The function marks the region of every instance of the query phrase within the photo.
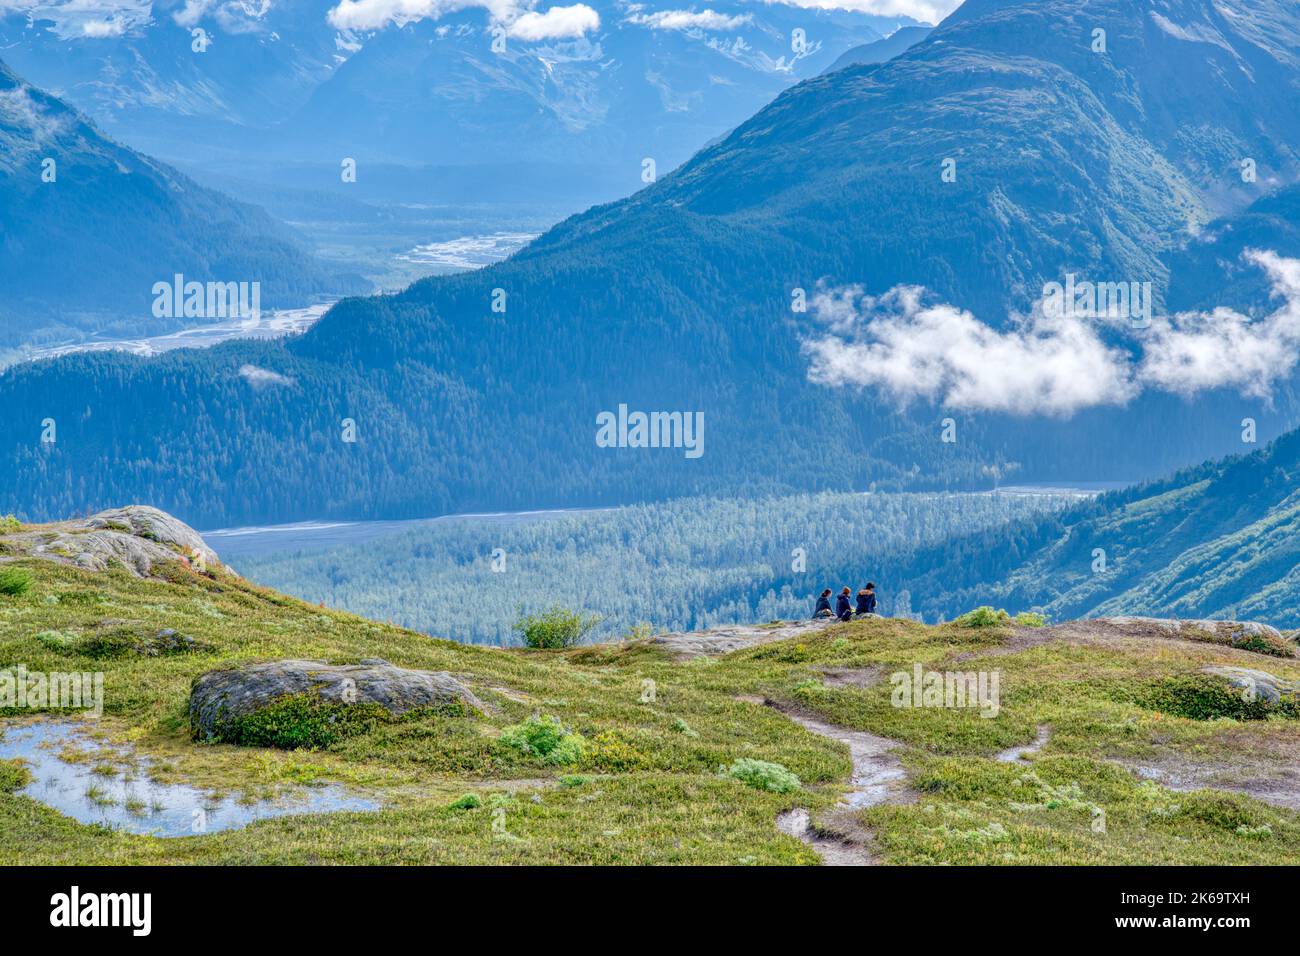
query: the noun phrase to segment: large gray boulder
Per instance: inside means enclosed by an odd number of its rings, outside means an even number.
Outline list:
[[[189,713],[191,726],[201,738],[220,739],[224,724],[255,713],[284,697],[310,694],[329,704],[378,704],[395,716],[420,707],[444,707],[457,704],[482,713],[484,705],[466,686],[448,673],[405,669],[378,658],[367,658],[354,665],[331,665],[320,661],[291,659],[254,663],[206,672],[195,679],[190,696]]]
[[[1223,665],[1206,665],[1200,670],[1204,673],[1222,678],[1239,690],[1251,700],[1257,699],[1271,706],[1279,703],[1285,698],[1294,699],[1300,696],[1300,684],[1276,676],[1270,673],[1257,669]]]
[[[33,558],[74,565],[91,571],[103,571],[116,563],[140,578],[151,576],[158,565],[183,559],[203,569],[220,567],[220,560],[195,530],[167,513],[149,506],[134,505],[100,512],[90,517],[34,526],[0,536],[5,554],[12,558]]]

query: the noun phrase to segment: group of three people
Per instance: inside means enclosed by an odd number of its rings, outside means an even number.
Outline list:
[[[830,601],[832,591],[829,587],[823,591],[817,601],[814,617],[826,617],[833,616],[841,620],[849,620],[855,616],[862,616],[875,613],[877,601],[873,583],[869,582],[856,594],[856,608],[850,600],[851,588],[843,587],[837,598],[834,611],[832,611]]]

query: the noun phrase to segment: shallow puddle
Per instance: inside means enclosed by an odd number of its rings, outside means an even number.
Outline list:
[[[34,780],[19,792],[83,823],[103,825],[133,833],[169,837],[197,835],[238,828],[261,819],[293,814],[377,810],[378,803],[352,795],[337,785],[301,788],[291,797],[245,803],[234,796],[217,796],[186,784],[159,783],[148,778],[148,760],[132,756],[129,751],[101,743],[81,732],[81,725],[70,722],[47,721],[5,728],[0,739],[0,759],[22,759]],[[60,759],[59,752],[70,746],[88,758],[73,764]],[[114,773],[101,772],[112,764]]]

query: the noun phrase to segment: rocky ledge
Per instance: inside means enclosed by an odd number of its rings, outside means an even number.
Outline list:
[[[465,685],[448,673],[405,669],[378,658],[367,658],[354,665],[331,665],[320,661],[291,659],[254,663],[206,672],[194,680],[189,703],[190,724],[197,736],[207,739],[224,739],[229,725],[287,699],[304,696],[331,705],[378,705],[394,717],[419,708],[446,708],[456,706],[482,712],[485,706]]]
[[[27,558],[49,560],[94,571],[102,571],[116,564],[139,577],[151,577],[158,565],[182,559],[201,568],[217,568],[221,561],[194,529],[161,510],[146,506],[134,505],[100,512],[87,518],[29,526],[0,535],[0,561]]]
[[[721,655],[745,648],[791,637],[814,634],[837,622],[834,618],[818,618],[804,621],[779,621],[764,625],[727,625],[694,632],[678,632],[656,635],[648,640],[648,644],[664,649],[679,659]]]

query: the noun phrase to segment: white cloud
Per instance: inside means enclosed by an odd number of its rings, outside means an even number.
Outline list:
[[[569,6],[554,6],[542,13],[531,11],[524,13],[509,23],[507,30],[509,36],[528,41],[580,37],[599,28],[600,20],[598,13],[586,4],[579,3]]]
[[[811,381],[828,385],[876,388],[904,405],[921,398],[956,410],[1067,416],[1085,408],[1126,403],[1147,388],[1188,396],[1225,387],[1263,400],[1300,365],[1300,261],[1252,250],[1243,257],[1264,270],[1281,305],[1270,315],[1256,319],[1230,309],[1154,318],[1148,328],[1136,330],[1129,349],[1112,344],[1102,338],[1102,330],[1118,328],[1114,320],[1071,314],[1049,314],[1040,303],[1030,318],[998,330],[953,305],[927,302],[922,288],[900,286],[879,297],[865,296],[859,286],[817,291],[809,305],[822,330],[803,341]]]
[[[31,87],[21,83],[11,89],[0,93],[0,123],[18,131],[19,135],[11,139],[6,161],[16,162],[17,157],[29,155],[54,143],[71,129],[73,121],[69,114],[50,109],[48,105],[33,99]]]
[[[186,0],[182,8],[172,14],[173,21],[178,25],[185,27],[193,27],[205,16],[213,4],[213,0]]]
[[[0,0],[0,16],[9,13],[29,14],[36,19],[50,21],[54,33],[62,39],[99,39],[119,36],[137,27],[148,24],[152,18],[152,0],[52,0]]]
[[[1154,320],[1150,344],[1146,345],[1140,371],[1141,378],[1159,388],[1187,396],[1211,388],[1233,387],[1245,395],[1267,399],[1276,383],[1290,376],[1300,358],[1300,260],[1285,259],[1271,252],[1248,250],[1243,258],[1263,269],[1270,279],[1274,295],[1284,301],[1271,315],[1256,320],[1230,309],[1220,308],[1209,314],[1189,313]]]
[[[390,23],[403,24],[424,19],[435,20],[449,13],[473,7],[483,7],[488,5],[472,0],[342,0],[328,12],[328,22],[337,28],[366,30],[382,28]],[[497,6],[502,13],[514,5],[508,0],[502,0]]]
[[[492,22],[505,25],[509,35],[527,41],[581,36],[599,27],[600,20],[596,10],[581,2],[568,6],[555,6],[543,11],[534,10],[535,0],[341,0],[328,14],[329,23],[339,29],[374,30],[390,24],[401,25],[423,19],[436,20],[450,13],[468,9],[485,9]]]
[[[767,3],[796,6],[805,8],[846,10],[881,16],[905,16],[928,23],[937,24],[961,5],[962,0],[763,0]]]
[[[715,31],[728,31],[737,29],[751,22],[752,14],[728,15],[707,9],[700,11],[672,10],[659,11],[649,14],[634,14],[628,18],[629,22],[655,29],[686,30],[695,29]]]
[[[225,33],[234,34],[259,32],[264,29],[262,21],[272,8],[271,0],[203,0],[185,0],[184,5],[171,16],[176,25],[188,28],[196,26],[201,20],[211,17]]]
[[[259,390],[269,387],[278,387],[291,386],[296,383],[295,379],[283,375],[274,371],[262,368],[249,364],[243,364],[239,370],[239,375],[255,389]]]
[[[82,34],[89,38],[104,38],[120,36],[124,34],[128,27],[128,23],[119,17],[102,21],[89,21],[82,24]]]
[[[919,397],[961,410],[1066,415],[1088,406],[1126,403],[1134,394],[1123,351],[1105,346],[1089,323],[1077,319],[1040,317],[1033,326],[1000,331],[979,321],[971,313],[946,304],[926,304],[920,287],[899,287],[878,298],[861,296],[860,288],[819,293],[812,301],[813,311],[830,324],[830,334],[804,342],[811,359],[809,378],[822,384],[878,387],[905,404]]]

